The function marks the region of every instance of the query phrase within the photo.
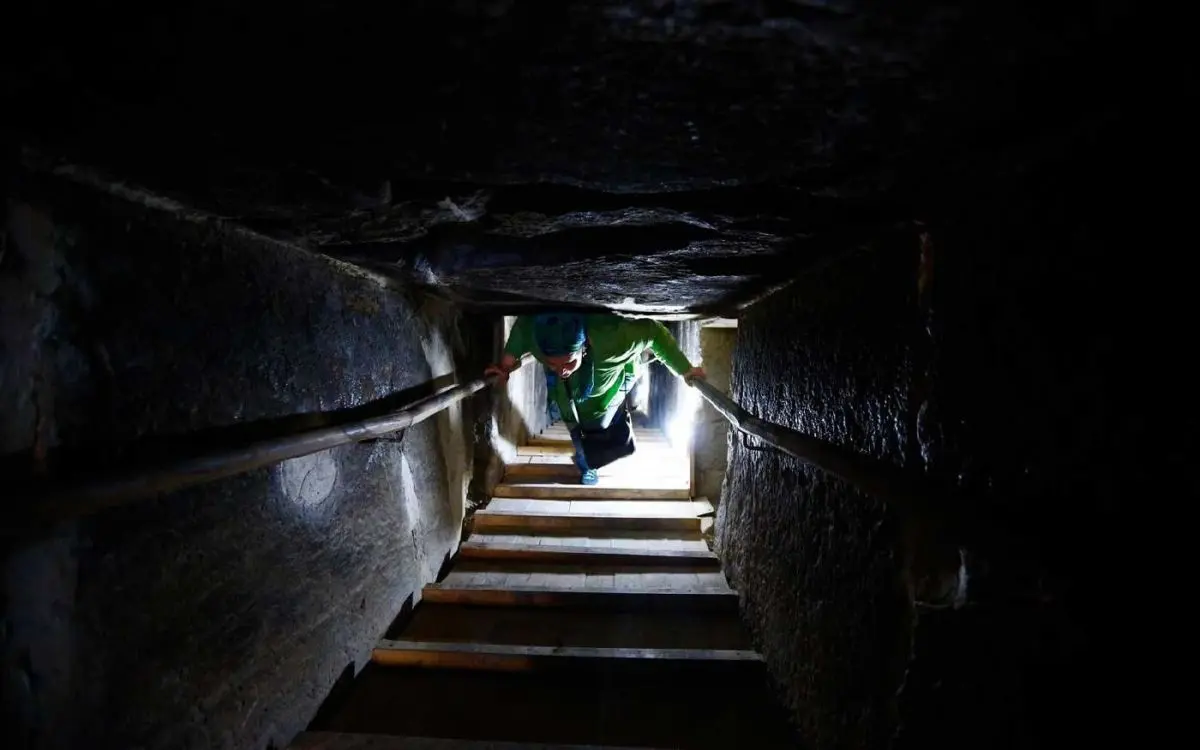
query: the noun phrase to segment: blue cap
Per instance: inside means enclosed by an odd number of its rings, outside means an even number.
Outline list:
[[[548,313],[534,316],[533,323],[534,339],[542,353],[547,356],[560,356],[574,353],[583,349],[586,339],[586,334],[583,315],[566,313]]]

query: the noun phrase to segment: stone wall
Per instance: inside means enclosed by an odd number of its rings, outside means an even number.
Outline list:
[[[698,396],[662,363],[654,360],[648,369],[650,379],[649,416],[651,424],[663,430],[672,441],[686,440],[690,437],[699,403]],[[700,327],[697,321],[676,321],[666,323],[666,327],[675,338],[681,349],[693,364],[700,365]]]
[[[476,419],[475,482],[470,493],[471,508],[478,507],[490,499],[492,488],[502,479],[505,463],[516,456],[516,448],[524,444],[528,435],[540,433],[548,423],[546,382],[542,365],[532,360],[510,375],[507,385],[501,389],[489,389],[480,393],[476,401]],[[500,318],[488,317],[484,326],[480,326],[481,337],[475,350],[489,353],[486,360],[475,363],[476,369],[481,370],[489,363],[499,361],[516,316],[505,316]]]
[[[743,610],[801,731],[817,747],[879,747],[890,733],[888,690],[868,687],[900,683],[896,666],[897,640],[906,638],[906,611],[899,594],[899,572],[892,554],[893,531],[882,504],[788,456],[770,451],[755,440],[748,449],[735,439],[717,522],[717,548],[742,598]],[[904,463],[912,340],[915,330],[915,254],[894,251],[865,253],[755,305],[740,319],[732,387],[732,398],[752,413],[776,423],[843,444],[886,461]]]
[[[707,497],[715,504],[719,502],[726,472],[727,458],[731,429],[727,420],[713,409],[707,402],[702,400],[696,422],[694,448],[694,471],[695,491],[696,497]],[[701,327],[699,334],[701,356],[709,383],[724,393],[729,393],[733,353],[737,337],[737,329],[722,327]]]
[[[741,594],[743,609],[806,742],[815,747],[920,747],[952,736],[959,745],[981,748],[1044,747],[1059,741],[1086,744],[1121,731],[1124,723],[1095,720],[1125,713],[1125,699],[1109,689],[1113,676],[1126,673],[1137,649],[1120,648],[1134,610],[1112,604],[1112,592],[1129,578],[1129,557],[1112,553],[1130,541],[1137,504],[1170,454],[1152,454],[1156,380],[1173,371],[1147,368],[1143,333],[1174,321],[1128,299],[1143,269],[1108,250],[1138,244],[1113,195],[1100,184],[1083,181],[1087,156],[1050,171],[1032,172],[1011,183],[993,185],[945,209],[939,220],[881,235],[751,308],[740,321],[732,384],[735,399],[763,418],[928,476],[941,489],[938,518],[968,554],[968,606],[960,610],[912,610],[905,593],[906,550],[925,551],[929,540],[902,534],[903,507],[865,494],[791,457],[734,441],[718,526],[718,548]]]
[[[439,569],[459,539],[467,474],[469,403],[385,441],[344,446],[113,510],[5,544],[3,591],[4,746],[21,748],[122,747],[188,749],[283,747],[312,717],[337,680],[364,666],[374,641]],[[86,172],[64,168],[54,176],[23,171],[9,186],[0,271],[0,410],[4,415],[0,444],[10,487],[27,486],[321,424],[345,410],[373,411],[407,402],[453,380],[462,345],[453,309],[395,291],[354,268],[260,237]]]

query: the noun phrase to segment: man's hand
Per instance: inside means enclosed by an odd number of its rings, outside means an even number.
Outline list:
[[[493,364],[485,368],[484,373],[484,378],[495,376],[498,378],[496,384],[499,385],[503,385],[507,383],[510,373],[499,365]]]
[[[507,382],[511,373],[518,366],[518,359],[506,353],[499,364],[488,365],[484,372],[484,377],[497,376],[497,385],[505,385]]]
[[[701,379],[706,379],[706,374],[704,369],[700,367],[693,367],[691,370],[683,375],[685,382],[691,385],[694,380],[698,378]]]

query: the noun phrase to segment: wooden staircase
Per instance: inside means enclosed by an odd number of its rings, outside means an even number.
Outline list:
[[[793,736],[773,698],[761,659],[748,642],[737,616],[737,601],[703,535],[714,514],[708,501],[691,499],[690,460],[671,448],[659,432],[638,431],[638,453],[601,471],[601,482],[592,488],[579,485],[566,429],[553,425],[520,449],[488,507],[475,513],[472,531],[444,578],[425,587],[422,600],[400,632],[379,642],[368,665],[343,697],[290,746],[295,750],[515,750],[519,748],[793,748]]]

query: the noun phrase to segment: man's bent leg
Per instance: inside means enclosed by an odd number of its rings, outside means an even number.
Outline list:
[[[635,449],[628,416],[623,401],[618,401],[610,410],[599,418],[581,425],[581,440],[584,434],[588,437],[588,446],[587,461],[590,468],[601,468],[631,454]]]
[[[617,400],[606,412],[597,419],[584,426],[588,429],[599,430],[607,430],[614,420],[625,408],[625,401],[623,398]]]
[[[598,483],[598,475],[596,470],[590,468],[587,461],[582,438],[582,431],[581,426],[577,425],[568,427],[575,452],[574,455],[574,462],[580,473],[580,483],[586,485],[594,485]]]

